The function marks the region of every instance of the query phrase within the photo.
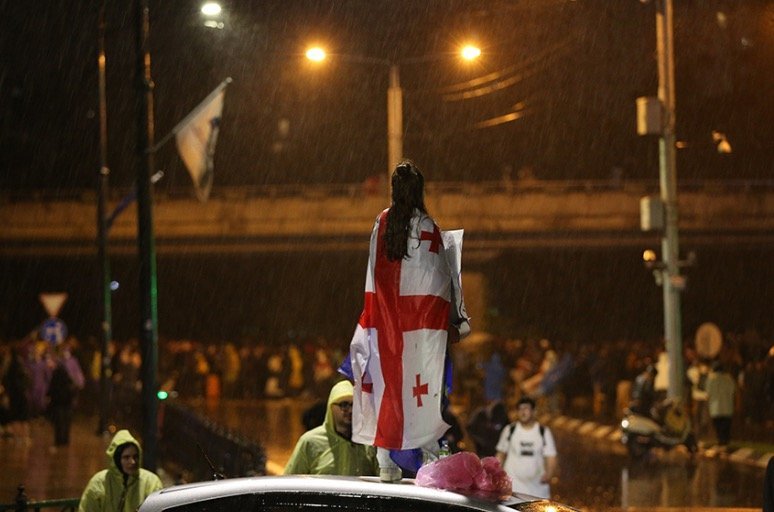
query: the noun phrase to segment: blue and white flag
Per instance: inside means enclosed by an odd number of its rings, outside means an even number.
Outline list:
[[[232,80],[228,77],[198,106],[172,130],[179,153],[192,179],[198,199],[203,202],[208,199],[213,182],[214,153],[217,140],[224,98],[225,88]]]

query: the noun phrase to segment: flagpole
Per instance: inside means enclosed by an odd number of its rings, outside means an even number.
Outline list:
[[[154,168],[154,152],[148,149],[154,147],[153,81],[151,75],[151,61],[149,41],[149,11],[148,0],[137,0],[137,64],[136,75],[138,90],[137,102],[138,116],[138,148],[137,182],[138,226],[138,244],[140,264],[140,336],[142,355],[142,439],[144,451],[143,462],[144,468],[152,471],[156,470],[158,405],[156,398],[157,384],[158,342],[157,277],[152,208],[151,174]]]
[[[110,169],[107,164],[107,144],[106,70],[105,41],[105,8],[106,0],[101,0],[99,9],[98,32],[98,77],[100,166],[98,184],[97,226],[98,230],[98,257],[101,267],[101,295],[102,301],[100,380],[99,418],[96,434],[101,435],[107,431],[110,402],[110,360],[109,347],[112,337],[112,301],[110,284],[111,278],[110,261],[107,246],[108,228],[108,220],[106,213]]]
[[[148,151],[155,153],[179,132],[189,121],[195,117],[226,87],[233,81],[231,77],[227,77],[193,110],[168,133],[156,144]]]

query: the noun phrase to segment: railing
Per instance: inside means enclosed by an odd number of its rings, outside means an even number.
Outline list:
[[[162,434],[160,443],[161,459],[166,470],[177,473],[178,479],[189,482],[211,480],[219,478],[262,475],[266,475],[266,455],[262,447],[255,442],[237,434],[200,416],[178,403],[166,402],[163,411]],[[39,512],[46,508],[54,512],[76,512],[81,498],[70,498],[39,501],[29,501],[23,484],[17,487],[17,494],[13,503],[0,503],[0,512]]]
[[[200,416],[191,410],[178,403],[167,401],[164,405],[160,447],[162,452],[161,457],[169,471],[170,467],[182,481],[202,481],[225,478],[262,475],[266,475],[266,457],[264,449],[256,443]]]
[[[20,485],[17,491],[17,495],[14,503],[0,504],[0,512],[12,511],[17,512],[33,511],[38,512],[44,509],[54,509],[61,512],[76,512],[81,498],[58,499],[30,502],[27,497],[24,486]]]
[[[468,182],[428,182],[426,186],[428,196],[461,193],[511,193],[516,195],[526,192],[563,193],[580,191],[589,193],[614,190],[635,191],[645,193],[656,193],[659,189],[658,180],[535,180],[523,180]],[[337,197],[356,197],[364,195],[383,195],[381,187],[374,189],[363,183],[309,184],[296,183],[243,186],[219,186],[212,189],[212,197],[243,199],[254,197],[307,197],[314,198]],[[51,189],[34,190],[6,190],[0,192],[0,203],[31,201],[67,200],[94,202],[97,193],[90,189]],[[678,182],[678,190],[683,191],[743,192],[774,190],[774,180],[684,180]],[[155,193],[156,200],[194,198],[191,187],[168,187],[158,186]],[[112,188],[109,199],[117,201],[129,193],[130,188]]]

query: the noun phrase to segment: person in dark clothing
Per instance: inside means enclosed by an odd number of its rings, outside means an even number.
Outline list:
[[[645,370],[636,377],[632,391],[632,400],[629,407],[633,412],[647,416],[652,416],[651,411],[656,400],[656,394],[654,386],[655,378],[657,371],[654,365],[648,365]]]
[[[49,400],[47,412],[54,427],[54,448],[68,445],[70,428],[72,421],[73,413],[77,400],[78,393],[84,388],[85,380],[81,367],[77,359],[71,354],[69,345],[67,342],[57,347],[56,365],[48,385],[47,394]]]
[[[763,512],[774,512],[774,458],[770,458],[768,462],[764,479],[763,500],[763,506],[762,508]]]
[[[54,446],[58,447],[69,445],[70,429],[72,421],[73,409],[77,393],[76,385],[70,377],[63,363],[61,361],[56,367],[52,375],[48,390],[49,403],[48,410],[49,416],[54,428]]]
[[[306,431],[310,430],[324,423],[325,416],[328,408],[327,401],[320,400],[316,402],[303,411],[301,420],[305,430]]]
[[[494,401],[488,405],[480,407],[474,411],[467,425],[467,431],[475,446],[475,452],[479,457],[494,456],[496,453],[496,445],[499,439],[500,433],[505,426],[509,423],[506,407],[502,401]]]
[[[464,432],[456,415],[446,406],[442,411],[442,417],[445,422],[451,426],[445,433],[442,439],[447,441],[451,453],[456,453],[460,450],[459,443],[464,439]]]
[[[21,347],[14,347],[11,352],[11,357],[2,382],[4,388],[8,398],[8,408],[6,420],[8,421],[7,430],[10,435],[24,442],[31,443],[31,438],[29,433],[30,405],[28,397],[28,393],[31,386],[31,378],[23,359],[23,351]]]

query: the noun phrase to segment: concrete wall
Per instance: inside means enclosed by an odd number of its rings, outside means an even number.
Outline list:
[[[365,247],[374,218],[386,205],[383,197],[357,194],[331,195],[309,186],[296,196],[255,196],[223,193],[204,203],[188,198],[157,197],[154,206],[154,225],[158,251],[196,252],[327,250],[358,250]],[[651,243],[659,235],[641,232],[639,226],[639,201],[646,191],[639,187],[585,190],[542,187],[524,190],[499,190],[496,186],[485,189],[470,187],[428,192],[427,206],[443,229],[465,228],[467,249],[486,252],[510,247],[564,245],[618,246]],[[96,205],[93,196],[78,199],[0,200],[0,254],[49,253],[78,253],[94,251],[96,232]],[[701,244],[726,243],[774,243],[774,189],[748,190],[705,189],[679,192],[680,236]],[[111,250],[133,252],[136,238],[136,210],[133,205],[121,214],[110,231]]]

